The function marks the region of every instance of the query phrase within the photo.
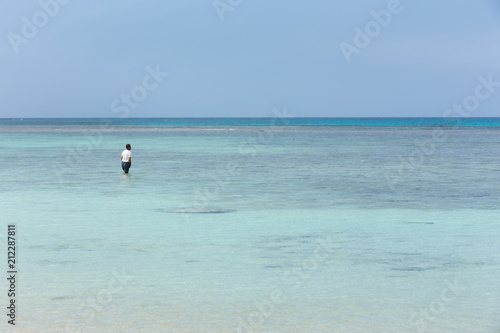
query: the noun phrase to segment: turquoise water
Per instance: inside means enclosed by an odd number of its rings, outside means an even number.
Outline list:
[[[0,196],[4,237],[9,223],[18,225],[19,304],[17,330],[24,332],[429,332],[500,332],[500,263],[500,119],[392,119],[260,119],[112,119],[46,119],[0,120],[1,175]],[[133,161],[130,175],[123,175],[118,158],[126,143],[132,144]],[[1,331],[10,330],[4,318]],[[8,290],[5,280],[0,288]]]

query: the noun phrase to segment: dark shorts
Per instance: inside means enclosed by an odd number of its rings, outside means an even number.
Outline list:
[[[125,173],[128,173],[130,168],[130,162],[122,162],[122,168]]]

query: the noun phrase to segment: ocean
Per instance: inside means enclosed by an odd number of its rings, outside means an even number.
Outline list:
[[[0,209],[3,223],[0,227],[4,257],[4,277],[0,285],[2,310],[1,332],[198,332],[202,333],[251,332],[278,333],[354,332],[500,332],[500,118],[283,118],[278,115],[274,118],[0,119]],[[15,225],[15,297],[7,296],[10,289],[7,243],[8,225]],[[132,147],[132,167],[129,174],[122,173],[119,157],[128,142]],[[15,300],[15,327],[8,323],[10,300]]]

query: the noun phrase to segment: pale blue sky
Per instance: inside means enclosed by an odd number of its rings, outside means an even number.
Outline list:
[[[481,76],[500,82],[500,0],[401,0],[398,7],[392,0],[351,1],[347,0],[219,0],[219,6],[229,9],[219,16],[212,0],[122,0],[94,1],[62,0],[54,7],[55,0],[43,0],[52,16],[43,13],[38,0],[12,1],[0,1],[1,68],[0,85],[0,117],[273,117],[272,109],[286,106],[290,113],[303,117],[326,117],[443,116],[446,109],[474,94]],[[355,46],[355,27],[365,30],[365,25],[374,19],[370,12],[389,8],[397,8],[386,26],[370,23],[374,29],[369,44],[351,56],[349,64],[339,45],[344,42]],[[469,115],[483,117],[500,116],[500,87],[496,87]],[[158,82],[148,76],[147,67],[170,73]],[[36,34],[27,26],[36,23],[40,26]],[[121,95],[135,93],[127,104]]]

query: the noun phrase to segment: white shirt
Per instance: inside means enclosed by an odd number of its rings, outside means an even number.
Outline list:
[[[129,162],[129,158],[133,157],[132,156],[131,151],[130,151],[126,149],[122,152],[121,156],[122,154],[122,162]]]

